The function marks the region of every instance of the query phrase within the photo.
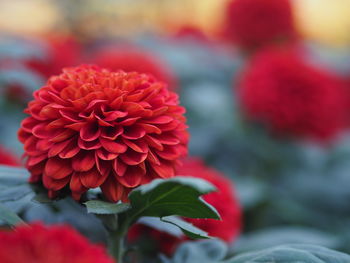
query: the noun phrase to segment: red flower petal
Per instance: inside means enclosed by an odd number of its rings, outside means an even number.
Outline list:
[[[89,171],[95,164],[95,156],[93,151],[80,151],[80,153],[73,157],[72,162],[72,167],[74,171],[78,172],[82,172]]]
[[[145,122],[152,124],[164,124],[169,123],[174,120],[173,119],[173,118],[169,116],[163,115],[164,116],[160,116],[153,118],[149,119]]]
[[[97,139],[93,141],[86,141],[82,140],[79,136],[78,141],[78,147],[82,149],[89,150],[95,150],[101,148],[102,146],[99,140]]]
[[[116,177],[119,183],[120,183],[124,186],[129,188],[133,188],[141,184],[142,179],[145,174],[145,170],[144,170],[138,166],[129,166],[126,171],[124,175],[125,176],[120,176]]]
[[[43,184],[46,188],[51,190],[58,191],[65,187],[68,183],[70,179],[70,176],[68,176],[62,179],[58,180],[56,180],[49,176],[45,176],[45,174],[42,178],[43,182]]]
[[[119,157],[122,161],[128,165],[136,165],[142,163],[147,157],[147,153],[141,153],[130,150],[129,150],[125,153],[120,155]]]
[[[105,149],[106,150],[112,153],[123,153],[127,150],[127,146],[123,143],[118,142],[109,140],[108,139],[100,138],[100,142],[101,144]]]
[[[117,127],[107,127],[103,128],[101,133],[101,137],[104,138],[112,140],[114,140],[120,135],[124,132],[124,131],[123,127],[119,126],[115,126]]]
[[[118,176],[124,176],[125,173],[127,168],[127,165],[120,160],[118,159],[120,158],[116,158],[113,162],[113,168],[115,172]]]
[[[153,137],[148,135],[146,135],[145,138],[146,142],[152,147],[157,149],[158,150],[162,151],[164,148],[160,141]]]
[[[99,148],[101,149],[96,150],[96,154],[98,157],[99,158],[103,160],[112,160],[118,157],[119,154],[117,153],[112,153],[108,151],[103,148]]]
[[[118,182],[113,176],[109,176],[106,180],[102,185],[101,188],[103,192],[107,199],[113,202],[117,202],[117,201],[121,200],[122,197],[124,192],[125,191],[123,186],[119,183]]]
[[[50,149],[48,153],[48,157],[52,157],[57,155],[65,148],[71,143],[72,143],[72,140],[67,140],[62,142],[56,143],[54,143]]]
[[[44,173],[47,176],[57,180],[60,179],[62,179],[66,177],[72,173],[72,169],[70,165],[70,160],[65,160],[57,158],[49,158],[47,162],[46,163]]]
[[[82,183],[80,179],[79,173],[73,173],[73,174],[70,181],[70,185],[69,185],[71,190],[73,194],[73,198],[78,201],[80,200],[82,194],[87,191],[87,189]]]
[[[86,172],[76,173],[76,175],[78,175],[82,184],[87,188],[94,188],[98,187],[102,184],[103,184],[106,179],[108,175],[109,174],[102,174],[95,169],[92,169]]]
[[[123,143],[135,151],[141,153],[147,153],[148,151],[148,146],[146,142],[142,140],[134,141],[129,141],[131,140],[122,139]]]
[[[59,153],[59,157],[65,159],[71,158],[75,156],[79,153],[80,149],[76,144],[75,146],[75,142],[71,142]]]
[[[166,179],[166,178],[170,178],[174,176],[174,167],[172,163],[170,162],[168,162],[162,161],[160,165],[158,165],[151,163],[151,165],[154,170],[158,175],[160,177]]]
[[[81,128],[80,133],[80,138],[85,141],[92,141],[96,139],[100,136],[101,131],[97,124],[95,123],[86,123],[86,125]]]

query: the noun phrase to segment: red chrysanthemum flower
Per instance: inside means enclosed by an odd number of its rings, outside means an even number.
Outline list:
[[[290,0],[231,0],[228,4],[226,11],[225,26],[225,36],[229,39],[243,48],[250,49],[277,42],[294,40],[296,37],[296,31],[294,23],[294,19]]]
[[[26,226],[18,226],[15,231],[0,231],[0,262],[3,263],[85,263],[112,263],[114,262],[107,254],[104,248],[90,243],[73,229],[67,226],[53,226],[47,227],[37,223]]]
[[[80,63],[81,57],[81,51],[82,47],[76,39],[71,36],[50,36],[43,40],[46,45],[46,47],[43,59],[34,59],[26,61],[27,66],[44,77],[47,78],[53,75],[59,74],[64,67],[70,67],[75,66]]]
[[[346,121],[344,88],[340,80],[331,74],[306,63],[297,52],[289,50],[266,50],[257,55],[251,62],[242,78],[240,90],[241,106],[248,117],[262,122],[270,128],[277,134],[323,139],[329,138],[336,134],[343,129]]]
[[[189,176],[203,179],[213,184],[217,189],[217,191],[204,195],[203,199],[216,208],[221,217],[221,220],[207,219],[197,219],[185,218],[186,221],[190,222],[194,225],[207,232],[210,236],[217,237],[229,243],[235,240],[241,229],[241,210],[240,205],[236,196],[232,182],[222,174],[215,170],[206,166],[200,159],[192,158],[184,161],[183,166],[178,169],[177,174],[183,176]],[[180,239],[165,233],[140,225],[135,225],[129,233],[128,237],[131,242],[135,242],[141,235],[146,234],[155,241],[161,251],[167,254],[172,254],[178,245],[186,239]]]
[[[73,197],[77,200],[90,188],[101,187],[103,193],[110,201],[127,200],[127,195],[130,190],[155,178],[168,178],[174,176],[174,170],[179,158],[185,155],[187,151],[188,134],[186,129],[184,113],[185,109],[178,104],[178,96],[174,93],[169,91],[162,82],[158,82],[152,77],[146,74],[118,72],[113,72],[94,66],[84,66],[64,69],[62,75],[51,77],[46,85],[34,93],[34,100],[30,102],[25,112],[31,115],[23,121],[19,134],[19,139],[24,145],[27,167],[31,174],[30,182],[42,182],[49,191],[49,196],[54,197],[62,189],[69,186]]]
[[[122,70],[126,72],[133,72],[146,73],[154,76],[157,80],[162,81],[168,85],[170,89],[175,90],[177,87],[176,80],[175,78],[167,66],[161,61],[155,57],[145,51],[135,48],[125,48],[108,47],[97,51],[92,59],[93,63],[101,67],[114,71]]]
[[[2,165],[15,166],[19,166],[19,162],[17,158],[11,153],[6,149],[1,146],[0,147],[0,164]]]

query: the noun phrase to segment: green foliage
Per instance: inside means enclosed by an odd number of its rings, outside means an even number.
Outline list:
[[[260,263],[264,262],[273,263],[340,263],[346,263],[350,262],[350,255],[345,254],[340,252],[328,249],[323,247],[311,245],[284,245],[276,247],[267,249],[255,252],[248,253],[237,256],[230,260],[225,261],[225,263]]]
[[[0,165],[0,203],[5,207],[11,208],[14,213],[20,213],[28,204],[35,194],[30,186],[27,182],[29,176],[28,172],[24,169]]]
[[[206,231],[201,230],[190,223],[187,222],[178,217],[172,216],[168,216],[166,217],[162,217],[161,220],[162,221],[166,223],[174,225],[180,228],[182,232],[192,239],[204,239],[209,238],[208,233],[204,232]]]
[[[89,201],[85,203],[89,213],[93,213],[99,215],[107,215],[102,218],[109,229],[116,229],[114,215],[119,214],[119,224],[125,224],[129,225],[134,223],[143,217],[151,217],[160,218],[161,225],[164,226],[164,224],[176,226],[181,229],[183,233],[192,238],[208,238],[207,233],[195,227],[191,224],[175,216],[181,216],[193,218],[211,218],[218,219],[220,218],[216,210],[199,197],[216,189],[206,181],[197,178],[183,177],[178,176],[167,180],[160,179],[154,180],[150,183],[139,187],[133,190],[129,195],[130,204],[120,203],[116,204],[95,200]]]
[[[193,242],[187,242],[180,245],[171,259],[168,258],[163,255],[161,257],[163,263],[210,263],[221,262],[226,255],[227,251],[227,247],[225,243],[219,240],[212,239],[214,240],[205,240]]]
[[[226,257],[227,249],[225,244],[217,240],[202,240],[204,241],[190,242],[182,244],[171,259],[161,255],[162,263],[346,263],[350,262],[350,255],[345,254],[340,252],[319,246],[302,244],[283,245],[257,251],[242,254],[229,259],[223,259]]]
[[[243,236],[236,241],[233,245],[232,249],[235,253],[239,252],[244,252],[263,249],[275,246],[282,244],[288,244],[292,243],[301,244],[307,244],[318,245],[330,248],[335,248],[339,247],[340,241],[338,237],[321,231],[313,228],[290,226],[284,227],[272,227],[252,232]]]
[[[12,226],[16,226],[18,224],[25,224],[23,220],[17,215],[9,209],[8,208],[4,206],[0,203],[0,220],[1,220],[5,221],[8,225]]]
[[[132,209],[128,212],[133,219],[137,219],[142,216],[150,216],[161,217],[174,215],[195,218],[209,218],[218,219],[220,218],[216,210],[210,205],[198,197],[204,194],[214,191],[215,189],[212,185],[205,181],[197,178],[182,177],[178,176],[167,180],[157,179],[146,185],[142,185],[131,192],[129,196],[130,202]]]
[[[85,203],[83,203],[87,206],[88,213],[101,214],[117,214],[122,213],[130,209],[132,207],[128,204],[124,203],[120,203],[116,204],[97,200],[92,200]]]

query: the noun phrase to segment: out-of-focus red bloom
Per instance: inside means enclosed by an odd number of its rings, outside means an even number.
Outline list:
[[[209,43],[211,42],[206,33],[204,32],[199,28],[195,26],[189,25],[185,25],[181,27],[176,31],[174,36],[177,38],[191,38],[205,43]]]
[[[62,74],[50,78],[46,85],[34,93],[34,100],[30,102],[25,112],[30,115],[22,123],[19,133],[19,139],[23,143],[27,160],[26,165],[31,174],[30,182],[42,182],[49,191],[49,196],[54,197],[65,187],[70,189],[74,199],[79,200],[82,194],[91,188],[101,187],[103,194],[111,201],[126,200],[130,190],[155,178],[168,178],[175,175],[175,165],[179,162],[178,159],[187,153],[188,134],[185,126],[184,108],[179,106],[178,95],[169,91],[163,83],[146,74],[118,72],[113,72],[94,66],[83,65],[78,67],[64,69]]]
[[[304,137],[320,139],[327,139],[335,135],[344,128],[346,121],[346,104],[344,88],[340,80],[328,72],[318,69],[313,66],[306,63],[296,51],[292,50],[277,50],[265,50],[252,59],[242,78],[240,86],[240,94],[241,104],[246,115],[251,119],[257,120],[265,124],[277,134],[299,137]]]
[[[268,44],[284,41],[289,41],[295,39],[297,34],[294,23],[294,19],[290,0],[232,0],[227,4],[225,23],[224,36],[243,48],[248,49],[253,49]]]
[[[345,86],[346,100],[347,111],[349,114],[350,110],[350,77],[345,77],[344,79],[343,77],[344,88]],[[348,127],[350,123],[350,118],[348,118]]]
[[[42,57],[35,57],[21,62],[27,67],[35,74],[36,74],[43,79],[46,79],[53,75],[59,74],[62,70],[62,68],[70,66],[75,66],[80,63],[81,57],[81,46],[72,36],[52,36],[42,39],[43,46],[42,51],[43,52]],[[25,88],[22,84],[16,83],[12,83],[5,89],[5,95],[11,102],[25,105],[32,98],[31,95],[32,92]],[[12,68],[7,65],[13,63],[13,61],[5,62],[0,64],[0,66],[5,68],[7,67]]]
[[[112,263],[114,262],[107,254],[104,248],[90,243],[73,229],[67,226],[53,226],[47,227],[37,223],[26,226],[18,226],[15,231],[0,231],[0,262],[3,263],[74,263]]]
[[[11,102],[9,103],[24,105],[30,100],[31,96],[31,92],[30,92],[23,87],[22,85],[16,84],[14,82],[14,84],[7,86],[5,92],[5,97]]]
[[[124,48],[108,47],[97,51],[92,59],[93,63],[101,67],[114,71],[122,70],[126,72],[132,72],[145,73],[149,74],[153,76],[158,80],[163,82],[167,84],[171,90],[175,90],[177,87],[176,79],[175,78],[165,63],[145,51],[135,48]]]
[[[221,220],[207,219],[194,219],[188,218],[186,220],[203,230],[209,233],[211,236],[220,238],[227,242],[232,242],[238,235],[241,229],[241,211],[239,203],[234,190],[234,187],[231,181],[219,172],[205,165],[200,159],[192,158],[185,161],[183,166],[179,167],[176,175],[190,176],[203,179],[214,185],[217,189],[217,191],[204,195],[203,199],[210,204],[215,207],[221,216]]]
[[[46,78],[50,77],[50,76],[59,74],[62,70],[62,68],[67,67],[77,66],[80,62],[81,56],[81,51],[82,47],[77,41],[77,40],[70,36],[51,36],[43,40],[46,45],[44,56],[42,60],[37,59],[33,59],[26,62],[27,66],[33,70],[37,72]]]
[[[1,146],[0,147],[0,164],[3,165],[15,166],[19,166],[19,162],[15,156],[10,152],[6,149]]]
[[[232,182],[227,178],[217,171],[208,167],[199,159],[192,158],[184,161],[183,166],[178,169],[177,175],[186,176],[190,176],[203,179],[213,184],[217,188],[217,192],[213,192],[203,196],[204,200],[216,208],[221,217],[221,220],[207,219],[196,219],[186,218],[184,219],[197,227],[207,232],[210,236],[217,237],[229,243],[235,240],[241,229],[241,209],[237,198],[234,189]],[[132,242],[136,241],[142,234],[147,234],[152,238],[161,251],[167,254],[172,254],[178,245],[186,239],[184,238],[180,239],[165,233],[140,225],[135,225],[129,233],[129,240]]]

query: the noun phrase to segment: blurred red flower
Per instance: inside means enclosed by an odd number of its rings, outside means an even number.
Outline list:
[[[193,158],[191,159],[187,159],[181,167],[177,171],[177,175],[188,176],[204,179],[214,185],[218,191],[207,194],[203,197],[204,200],[216,208],[220,215],[222,220],[206,219],[194,219],[188,218],[186,220],[192,223],[199,228],[209,233],[211,236],[220,238],[227,242],[231,242],[236,238],[240,231],[241,227],[241,211],[239,203],[234,190],[234,187],[231,181],[222,174],[212,168],[206,166],[200,159]]]
[[[10,152],[6,149],[4,147],[0,146],[0,165],[18,166],[19,166],[19,160]]]
[[[188,134],[185,126],[184,108],[178,105],[178,96],[167,89],[163,83],[146,74],[118,72],[113,72],[94,66],[83,65],[78,67],[64,69],[62,74],[50,78],[46,85],[34,93],[34,100],[30,102],[25,112],[30,115],[22,123],[19,133],[19,139],[23,143],[27,160],[26,165],[31,174],[30,182],[42,182],[49,191],[49,195],[52,199],[64,188],[69,186],[74,199],[79,200],[82,194],[91,188],[101,187],[103,194],[111,201],[126,200],[130,190],[155,178],[168,178],[176,175],[174,170],[179,158],[187,153]]]
[[[296,38],[296,31],[294,23],[294,19],[290,0],[232,0],[227,4],[226,15],[224,25],[225,37],[232,41],[243,48],[248,49],[252,49],[276,42],[289,41]]]
[[[206,33],[198,27],[188,24],[186,24],[181,27],[175,32],[174,37],[179,39],[183,38],[192,39],[203,43],[207,43],[209,44],[212,42],[211,41]]]
[[[298,53],[294,50],[277,50],[265,50],[252,59],[242,78],[240,85],[240,94],[241,104],[247,117],[263,122],[277,134],[320,139],[328,139],[336,134],[344,128],[346,121],[346,103],[344,89],[341,81],[330,73],[306,63]]]
[[[186,218],[184,219],[197,227],[207,232],[210,236],[217,237],[229,243],[234,241],[237,237],[242,227],[241,218],[241,208],[235,193],[233,184],[229,179],[217,171],[205,165],[200,159],[194,158],[189,158],[184,161],[183,165],[177,170],[177,175],[186,176],[190,176],[203,179],[213,184],[217,189],[217,191],[204,195],[203,199],[217,209],[217,210],[221,217],[221,220],[207,219],[196,219]],[[184,238],[180,239],[163,232],[152,229],[139,224],[131,228],[128,237],[131,242],[135,242],[142,235],[146,234],[152,238],[161,251],[169,255],[173,253],[177,246],[187,239]]]
[[[129,48],[121,47],[118,48],[114,47],[107,47],[97,51],[92,58],[92,62],[97,65],[104,68],[114,71],[122,70],[126,72],[131,72],[146,73],[151,75],[155,77],[156,79],[167,84],[171,90],[175,90],[177,87],[176,79],[175,78],[166,64],[161,61],[156,57],[147,52],[140,49],[127,47]]]
[[[76,39],[70,36],[50,36],[42,39],[38,39],[38,43],[42,43],[41,49],[42,53],[42,57],[29,58],[21,62],[35,74],[43,79],[46,79],[53,75],[59,74],[64,67],[75,66],[80,63],[81,57],[81,46]],[[24,105],[32,98],[32,91],[25,87],[22,84],[14,82],[7,86],[5,92],[5,97],[13,103]],[[10,60],[9,62],[5,61],[1,66],[5,68],[11,68],[11,64],[15,62]]]
[[[107,254],[104,248],[90,243],[82,236],[73,229],[67,226],[44,226],[38,223],[27,226],[18,226],[15,231],[0,231],[0,262],[3,263],[74,263],[112,263],[114,262]]]
[[[80,63],[81,57],[81,50],[82,48],[78,41],[72,36],[50,36],[43,39],[46,49],[44,49],[44,56],[40,61],[38,58],[26,61],[27,66],[36,72],[40,74],[45,78],[55,75],[59,74],[62,70],[62,68],[67,67],[75,66]]]

